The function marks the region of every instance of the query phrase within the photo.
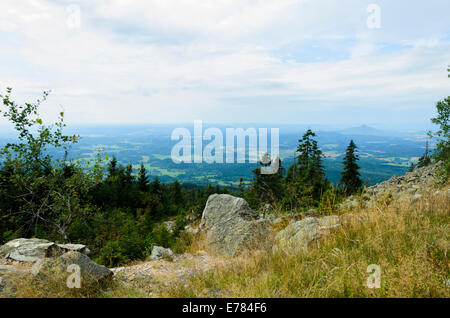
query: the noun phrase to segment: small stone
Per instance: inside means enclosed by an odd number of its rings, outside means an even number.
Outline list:
[[[158,260],[163,258],[172,257],[173,255],[173,253],[171,249],[169,248],[165,248],[158,246],[154,246],[150,257],[151,260]]]
[[[200,230],[198,228],[194,228],[190,225],[186,225],[185,227],[185,231],[193,235],[194,235],[198,234]]]

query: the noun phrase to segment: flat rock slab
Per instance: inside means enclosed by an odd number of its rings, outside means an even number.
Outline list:
[[[55,257],[59,256],[69,251],[76,251],[87,255],[90,251],[85,245],[79,244],[59,244],[46,240],[33,238],[29,239],[20,238],[8,242],[0,247],[0,258],[4,258],[22,262],[35,262],[41,259]]]

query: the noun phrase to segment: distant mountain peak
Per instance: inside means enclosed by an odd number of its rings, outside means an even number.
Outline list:
[[[343,134],[360,135],[384,135],[387,133],[383,131],[369,126],[365,124],[356,127],[352,127],[342,130],[338,131]]]

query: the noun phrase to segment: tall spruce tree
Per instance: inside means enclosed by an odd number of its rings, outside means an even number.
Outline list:
[[[113,177],[116,173],[117,172],[117,168],[118,162],[115,156],[114,156],[110,162],[109,161],[108,168],[107,167],[109,177]]]
[[[349,146],[347,147],[346,154],[343,161],[344,169],[341,175],[340,184],[343,188],[343,190],[348,196],[356,192],[361,188],[363,183],[361,179],[360,180],[360,175],[359,171],[360,167],[358,166],[357,162],[359,158],[356,152],[357,147],[355,143],[351,139]]]
[[[315,204],[319,201],[322,194],[329,187],[329,182],[326,177],[322,161],[323,155],[322,151],[319,149],[318,142],[314,139],[317,135],[309,128],[299,141],[299,145],[297,149],[298,157],[294,165],[289,168],[286,180],[287,182],[287,191],[289,198],[287,199],[289,202],[291,207],[296,207],[299,205],[303,207],[307,207]],[[293,204],[293,200],[297,201]]]
[[[137,183],[138,183],[139,190],[144,192],[149,190],[149,178],[147,174],[147,171],[143,163],[142,162],[138,171]]]
[[[133,172],[133,168],[131,164],[127,164],[124,171],[123,182],[126,186],[130,186],[133,182],[135,179],[135,178],[132,173]]]

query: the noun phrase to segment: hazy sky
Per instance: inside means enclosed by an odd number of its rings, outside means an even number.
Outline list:
[[[0,0],[0,89],[3,93],[6,87],[13,87],[18,101],[33,100],[44,90],[52,89],[49,101],[41,107],[44,115],[55,114],[64,109],[69,123],[147,123],[192,122],[197,118],[206,122],[255,122],[345,124],[382,124],[394,127],[427,123],[434,112],[435,102],[450,94],[450,81],[445,70],[450,63],[450,0],[388,0],[384,1],[342,0],[85,0],[76,1],[45,0]],[[373,8],[374,3],[380,10],[379,21]]]

